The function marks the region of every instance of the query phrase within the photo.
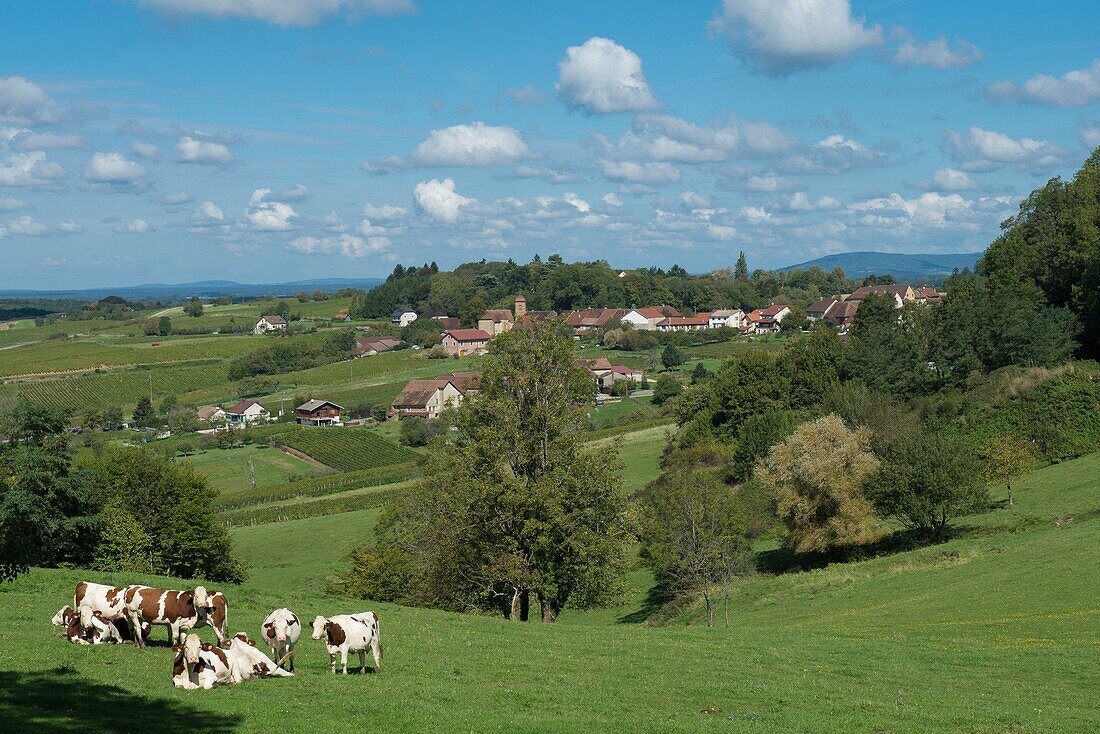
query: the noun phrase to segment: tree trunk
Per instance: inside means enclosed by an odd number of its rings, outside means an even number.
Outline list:
[[[703,595],[705,603],[707,622],[707,627],[714,627],[714,621],[710,595],[709,592],[704,592]]]
[[[1007,484],[1007,500],[1008,506],[1013,506],[1014,503],[1011,484]]]
[[[540,598],[541,621],[544,623],[552,623],[556,620],[557,612],[549,601]]]
[[[521,592],[518,588],[514,588],[510,606],[509,621],[514,622],[519,621],[519,611]]]
[[[530,602],[530,590],[524,589],[520,594],[520,601],[519,620],[525,622],[529,620]]]

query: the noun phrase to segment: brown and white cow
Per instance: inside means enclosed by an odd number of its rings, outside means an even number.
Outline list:
[[[74,644],[89,644],[86,635],[86,629],[81,625],[79,614],[71,607],[67,605],[58,610],[58,611],[51,620],[53,625],[62,627],[66,630],[58,635],[64,637]]]
[[[286,608],[280,608],[269,614],[262,624],[261,633],[264,640],[271,651],[272,658],[277,661],[286,661],[281,665],[289,670],[293,670],[293,656],[294,650],[300,638],[302,627],[299,620],[293,612]]]
[[[173,685],[178,688],[191,689],[201,688],[209,690],[220,684],[230,684],[239,682],[235,675],[227,652],[219,647],[202,643],[196,634],[188,633],[182,644],[174,644],[172,648],[175,653],[172,674]]]
[[[169,631],[169,642],[174,645],[180,643],[189,631],[206,626],[213,628],[220,645],[225,641],[228,606],[225,596],[219,592],[210,593],[202,585],[189,590],[168,590],[143,586],[130,586],[125,589],[124,596],[128,619],[134,629],[140,628],[143,623],[166,626]],[[139,647],[143,647],[146,640],[142,638],[136,641]]]
[[[91,626],[91,617],[94,612],[98,612],[106,619],[110,621],[126,618],[126,605],[124,597],[125,588],[89,582],[81,582],[76,585],[74,596],[73,607],[80,616],[81,624],[86,628]]]
[[[228,650],[230,663],[236,677],[240,680],[247,680],[254,677],[292,677],[293,673],[279,668],[275,661],[270,658],[257,647],[256,643],[243,632],[239,632],[229,639],[229,646]]]
[[[338,615],[328,618],[319,615],[313,620],[311,637],[315,640],[324,639],[330,656],[332,673],[336,673],[336,658],[338,653],[341,657],[342,673],[347,675],[347,659],[349,651],[358,653],[360,662],[360,674],[366,674],[365,655],[367,648],[371,650],[375,663],[374,670],[377,674],[380,670],[383,650],[379,634],[378,615],[369,611],[363,613],[348,615]]]

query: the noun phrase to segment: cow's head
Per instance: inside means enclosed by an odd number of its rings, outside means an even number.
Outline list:
[[[67,626],[72,618],[76,616],[74,610],[69,606],[67,605],[59,609],[52,619],[52,624],[56,626]]]
[[[93,613],[89,607],[82,606],[79,610],[79,622],[81,627],[86,629],[92,626]]]
[[[208,618],[214,613],[214,607],[213,596],[208,592],[204,586],[196,586],[193,592],[193,603],[198,615],[202,618]]]
[[[202,647],[201,641],[197,634],[193,633],[189,633],[186,637],[183,646],[183,650],[185,659],[188,664],[193,665],[198,664]]]
[[[269,632],[272,638],[279,643],[285,643],[288,635],[288,629],[291,624],[292,616],[284,612],[280,612],[275,614],[269,626]]]
[[[313,621],[311,626],[312,630],[311,638],[314,640],[319,640],[326,636],[326,626],[328,621],[325,617],[318,615]]]
[[[249,645],[253,647],[257,647],[255,641],[248,637],[246,633],[242,632],[239,632],[234,635],[232,639]]]

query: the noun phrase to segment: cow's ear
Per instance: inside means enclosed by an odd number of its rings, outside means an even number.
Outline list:
[[[175,644],[172,646],[172,650],[178,653],[179,653],[183,652],[184,648],[180,645],[179,644]]]
[[[290,618],[290,624],[294,625],[299,624],[299,622],[295,615],[291,615]]]

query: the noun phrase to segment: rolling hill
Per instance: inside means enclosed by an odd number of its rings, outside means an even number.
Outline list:
[[[954,269],[974,268],[975,263],[982,253],[925,254],[912,254],[863,251],[833,254],[805,262],[777,269],[783,271],[811,268],[815,266],[827,270],[839,267],[851,278],[861,278],[870,275],[890,274],[899,279],[929,278],[934,280],[950,274]]]

